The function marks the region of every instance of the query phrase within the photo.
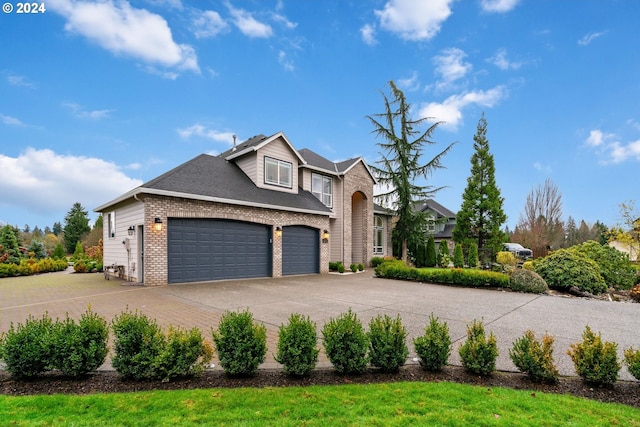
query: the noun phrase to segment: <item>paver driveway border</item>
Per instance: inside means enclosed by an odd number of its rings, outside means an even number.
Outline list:
[[[30,315],[38,317],[47,312],[52,318],[70,316],[77,319],[89,306],[109,321],[126,309],[137,310],[156,320],[162,326],[198,327],[207,339],[211,340],[210,329],[216,327],[223,312],[247,309],[267,327],[268,353],[262,368],[280,367],[273,359],[276,349],[278,327],[286,322],[291,312],[307,315],[316,323],[320,340],[320,331],[325,322],[351,309],[356,313],[366,327],[370,319],[380,314],[399,315],[408,331],[409,363],[416,363],[411,339],[422,334],[432,313],[448,324],[453,343],[449,364],[460,365],[457,348],[466,338],[466,325],[474,319],[483,320],[487,331],[492,331],[498,340],[499,354],[497,365],[499,370],[516,370],[508,356],[512,343],[528,329],[533,329],[538,336],[546,332],[555,337],[555,360],[562,375],[575,375],[573,365],[566,352],[571,344],[579,341],[586,325],[601,333],[604,340],[617,342],[620,359],[625,348],[640,348],[640,304],[519,293],[491,290],[453,287],[375,278],[371,270],[357,274],[298,276],[273,279],[256,279],[185,284],[160,287],[131,286],[119,280],[106,280],[99,274],[52,273],[36,276],[0,279],[0,331],[7,331],[11,323],[21,323]],[[619,378],[626,380],[634,380],[624,367]],[[322,351],[319,366],[330,366]],[[108,362],[100,369],[111,369]]]

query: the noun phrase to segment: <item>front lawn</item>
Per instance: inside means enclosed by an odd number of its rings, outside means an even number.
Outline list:
[[[570,396],[501,388],[473,386],[445,382],[437,383],[407,382],[360,385],[215,389],[83,395],[0,396],[0,424],[22,426],[91,426],[110,425],[127,426],[223,425],[263,426],[267,425],[290,426],[364,425],[372,426],[417,425],[502,425],[506,426],[555,425],[613,425],[640,426],[640,409],[618,404],[607,404]]]

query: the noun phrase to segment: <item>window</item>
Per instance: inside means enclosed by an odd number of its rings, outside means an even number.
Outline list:
[[[332,178],[330,177],[314,173],[312,173],[312,194],[316,196],[322,203],[329,207],[332,207]]]
[[[108,214],[108,237],[112,238],[115,237],[115,230],[116,232],[115,225],[115,212],[111,212],[109,213]]]
[[[373,253],[379,255],[384,253],[384,222],[381,216],[375,215],[374,218],[374,237],[373,235],[374,248]]]
[[[292,165],[291,163],[271,158],[265,156],[265,166],[264,168],[265,172],[264,180],[265,178],[265,183],[290,188],[292,187]]]

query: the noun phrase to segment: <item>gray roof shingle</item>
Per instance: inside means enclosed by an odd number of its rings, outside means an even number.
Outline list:
[[[193,159],[142,185],[142,188],[201,196],[255,204],[270,205],[288,209],[323,212],[330,215],[331,211],[314,196],[309,192],[299,188],[297,194],[257,187],[251,179],[234,163],[226,161],[223,157],[201,154]]]

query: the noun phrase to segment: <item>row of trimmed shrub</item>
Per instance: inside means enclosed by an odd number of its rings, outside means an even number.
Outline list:
[[[457,285],[469,287],[489,287],[508,288],[510,280],[508,275],[503,273],[473,269],[451,268],[418,268],[410,267],[400,260],[395,259],[391,260],[386,260],[378,265],[375,269],[375,273],[377,277],[399,279],[451,285]]]
[[[25,276],[41,273],[61,271],[65,270],[69,266],[66,260],[50,258],[45,258],[38,260],[31,258],[27,259],[21,259],[19,264],[9,263],[0,263],[0,278],[6,277]]]
[[[8,372],[17,377],[33,377],[51,370],[57,370],[68,376],[78,377],[94,370],[104,363],[107,353],[108,326],[106,320],[89,310],[76,322],[69,318],[53,321],[46,314],[40,319],[31,318],[0,336],[0,359],[4,360]],[[173,378],[196,375],[205,370],[214,353],[197,328],[186,330],[170,326],[165,335],[155,321],[140,313],[127,311],[113,319],[111,326],[115,336],[113,366],[124,377],[136,379],[160,379],[167,382]],[[371,320],[367,332],[355,313],[350,310],[330,320],[322,327],[322,344],[329,360],[338,373],[351,374],[363,373],[370,365],[386,372],[396,372],[404,365],[409,352],[406,343],[407,332],[399,316],[379,315]],[[224,373],[235,376],[253,375],[264,360],[267,351],[265,326],[255,322],[251,313],[247,310],[239,312],[225,312],[217,330],[210,330]],[[319,354],[316,326],[309,317],[293,313],[287,323],[280,326],[275,360],[282,364],[286,373],[295,376],[306,376],[315,369]],[[587,326],[583,334],[583,341],[571,345],[568,352],[580,377],[589,384],[614,384],[622,365],[617,359],[617,343],[605,342]],[[553,359],[553,338],[546,333],[540,342],[530,330],[514,342],[509,355],[515,366],[535,382],[556,382],[559,375]],[[486,334],[482,321],[475,320],[467,326],[467,340],[458,347],[462,365],[469,372],[480,375],[490,375],[495,371],[498,354],[497,341],[493,333]],[[423,334],[412,340],[420,365],[427,371],[440,371],[447,365],[451,349],[451,340],[446,322],[441,322],[432,314]],[[624,350],[624,361],[632,375],[640,381],[640,351],[632,348]]]

